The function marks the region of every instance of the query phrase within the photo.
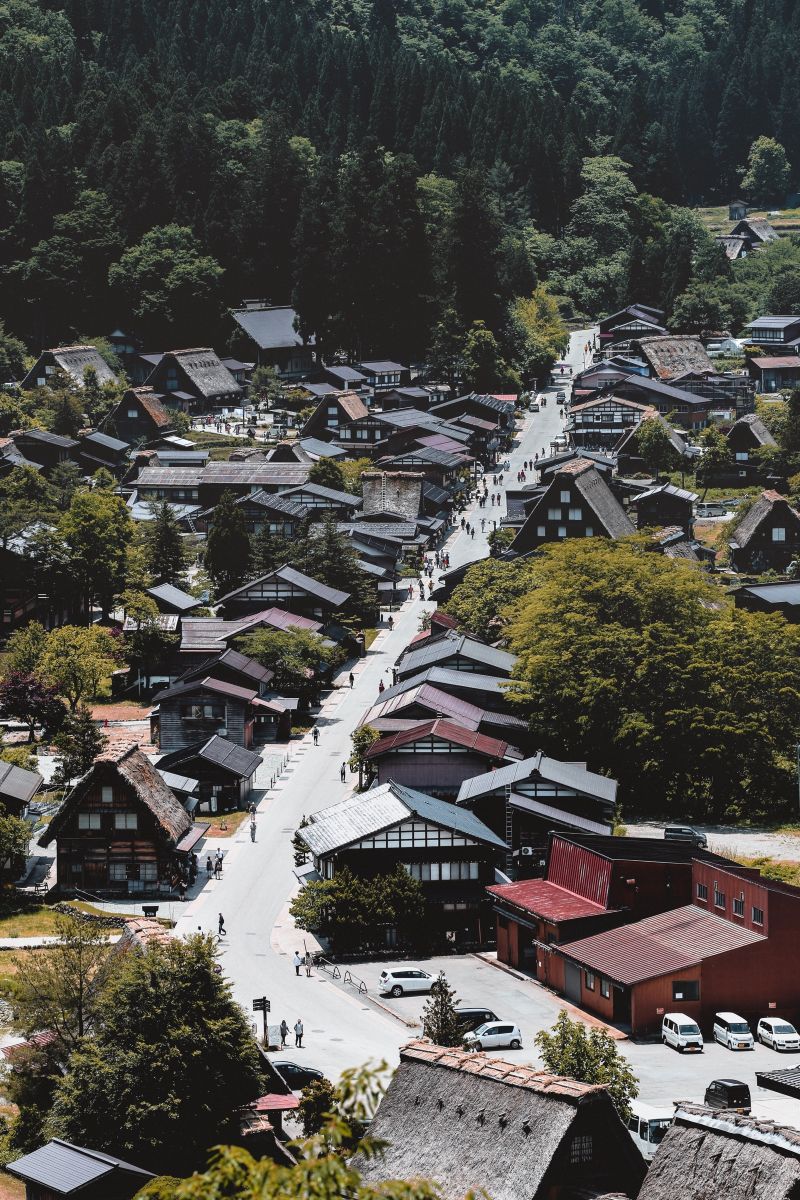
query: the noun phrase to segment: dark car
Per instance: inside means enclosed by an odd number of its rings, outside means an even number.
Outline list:
[[[478,1028],[479,1026],[488,1022],[500,1020],[493,1011],[486,1008],[465,1005],[464,1007],[459,1006],[457,1010],[457,1014],[460,1020],[464,1032],[471,1032]]]
[[[708,1086],[705,1093],[704,1102],[707,1107],[720,1110],[731,1110],[748,1115],[751,1110],[751,1098],[749,1086],[742,1081],[734,1079],[718,1079],[711,1082]]]
[[[298,1091],[316,1081],[324,1079],[323,1073],[315,1069],[303,1066],[287,1061],[272,1061],[273,1066],[280,1074],[292,1091]]]
[[[696,830],[690,826],[680,826],[674,825],[665,827],[664,832],[664,838],[668,840],[681,842],[689,844],[699,848],[707,848],[707,839],[705,834]]]

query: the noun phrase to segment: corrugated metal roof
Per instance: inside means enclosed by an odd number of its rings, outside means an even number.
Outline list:
[[[493,666],[510,676],[516,661],[516,656],[500,649],[495,648],[467,635],[453,633],[420,649],[406,652],[398,665],[398,675],[407,675],[422,671],[440,661],[457,655],[471,661]]]
[[[628,985],[693,966],[705,959],[766,940],[763,936],[693,906],[689,905],[665,913],[661,913],[628,926],[598,934],[563,946],[562,951],[565,956],[621,984]]]
[[[143,1181],[154,1177],[151,1173],[125,1161],[102,1153],[73,1145],[59,1139],[55,1139],[31,1153],[16,1160],[6,1167],[12,1174],[59,1194],[70,1194],[119,1170],[135,1173]]]
[[[372,719],[398,715],[406,709],[414,705],[418,705],[428,710],[435,716],[451,717],[459,724],[468,729],[478,730],[484,714],[478,707],[427,684],[423,684],[402,691],[387,699],[387,691],[382,692],[380,702],[370,709],[361,724],[370,724]]]
[[[459,691],[465,689],[481,693],[490,693],[494,695],[504,695],[507,681],[497,677],[475,672],[466,672],[438,667],[431,667],[419,674],[397,683],[382,694],[384,701],[425,683],[429,683],[441,690],[452,688]]]
[[[415,815],[422,819],[481,842],[505,849],[505,843],[477,818],[447,802],[391,781],[362,794],[354,794],[343,801],[319,812],[311,818],[311,823],[297,831],[315,856],[324,856],[402,822]]]
[[[160,583],[147,589],[147,594],[158,600],[161,600],[175,608],[180,612],[184,612],[200,605],[201,601],[195,597],[169,583]]]
[[[305,344],[314,346],[314,336],[311,334],[306,344],[295,328],[297,315],[294,309],[288,306],[276,306],[260,308],[232,310],[231,315],[234,320],[260,349],[284,349],[301,347]]]
[[[229,697],[247,703],[253,701],[257,695],[257,691],[251,688],[244,688],[228,682],[217,679],[212,676],[207,676],[201,679],[178,683],[157,694],[157,699],[160,705],[164,700],[200,692],[209,692]]]
[[[298,488],[289,490],[285,495],[291,497],[298,492],[329,501],[347,507],[357,508],[361,506],[362,499],[352,493],[330,488],[311,482],[307,482]]]
[[[414,729],[397,732],[376,742],[367,752],[366,758],[377,758],[402,746],[414,743],[422,738],[432,736],[461,746],[468,750],[495,758],[504,758],[510,751],[517,753],[508,743],[469,729],[454,722],[443,719],[437,719],[417,725]]]
[[[519,783],[537,776],[545,780],[571,788],[577,792],[597,798],[610,805],[616,803],[617,781],[590,771],[581,763],[560,762],[539,752],[535,756],[465,781],[461,786],[457,803],[461,803]]]
[[[181,651],[199,651],[219,652],[230,638],[252,631],[264,624],[277,629],[299,628],[318,633],[323,627],[319,621],[276,607],[271,607],[246,617],[230,620],[196,617],[183,619],[181,626]]]
[[[551,921],[563,921],[598,915],[608,911],[605,907],[584,897],[543,879],[532,879],[514,883],[488,887],[487,891],[496,898],[524,911]]]
[[[330,587],[286,564],[268,573],[243,585],[221,597],[219,603],[223,604],[233,598],[246,595],[251,588],[258,587],[268,580],[279,579],[337,608],[342,607],[350,597],[349,593]]]
[[[0,800],[5,798],[24,803],[29,802],[42,785],[43,778],[39,773],[22,768],[0,760]]]

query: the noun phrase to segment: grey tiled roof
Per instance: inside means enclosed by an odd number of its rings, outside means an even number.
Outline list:
[[[365,793],[353,795],[344,801],[320,811],[311,818],[311,823],[298,831],[315,856],[323,856],[398,824],[415,816],[481,842],[505,849],[505,843],[482,822],[471,814],[447,802],[391,781]]]
[[[467,780],[462,783],[457,800],[458,805],[528,779],[537,774],[546,780],[597,798],[608,804],[616,803],[617,781],[587,770],[585,764],[564,762],[551,758],[539,752],[534,756]]]
[[[411,674],[422,671],[456,654],[475,662],[493,666],[511,675],[517,656],[496,648],[468,636],[449,632],[444,637],[417,650],[411,650],[405,654],[398,665],[398,669],[404,674]]]
[[[262,349],[283,349],[301,347],[304,341],[293,326],[296,316],[295,310],[287,306],[269,306],[261,308],[232,310],[231,316],[244,332]],[[308,344],[314,345],[314,339],[312,335]]]

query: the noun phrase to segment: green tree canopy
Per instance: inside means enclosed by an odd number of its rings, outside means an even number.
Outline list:
[[[53,744],[56,750],[54,786],[67,788],[90,769],[96,758],[106,745],[108,740],[92,717],[91,711],[84,705],[78,705],[76,709],[68,714],[53,739]]]
[[[426,905],[422,885],[399,864],[393,873],[368,879],[354,875],[348,868],[338,871],[332,879],[308,882],[292,901],[291,912],[297,927],[328,938],[338,952],[383,948],[386,944],[386,931],[391,928],[396,930],[399,943],[404,946],[419,947],[424,940]]]
[[[122,497],[100,489],[92,491],[77,491],[59,523],[58,534],[68,548],[70,573],[75,584],[84,595],[89,605],[99,603],[105,618],[110,613],[114,597],[125,585],[126,551],[133,534],[132,522]]]
[[[304,694],[318,687],[319,676],[341,664],[344,660],[344,650],[317,634],[304,629],[291,627],[285,630],[261,629],[239,639],[238,644],[242,652],[276,673],[273,684],[278,691],[286,694],[299,693]]]
[[[45,1134],[127,1158],[156,1172],[175,1171],[181,1176],[205,1165],[208,1150],[238,1133],[236,1109],[259,1095],[263,1087],[257,1051],[242,1010],[232,999],[230,986],[217,971],[210,939],[197,934],[186,941],[176,939],[125,955],[97,997],[92,1034],[73,1050],[65,1076],[59,1081]]]
[[[332,458],[321,458],[313,464],[309,471],[309,482],[340,491],[345,491],[345,476],[341,465]]]
[[[241,507],[236,505],[234,493],[224,490],[214,511],[207,539],[204,560],[204,567],[213,582],[218,595],[223,595],[240,585],[249,576],[251,565],[251,548]]]
[[[430,995],[424,1007],[422,1017],[423,1035],[439,1046],[453,1047],[462,1046],[464,1039],[464,1028],[456,1007],[456,992],[449,986],[445,973],[441,971],[432,985]]]
[[[800,632],[781,618],[737,611],[720,605],[717,592],[690,566],[653,554],[642,540],[615,542],[589,538],[548,546],[532,564],[528,594],[517,601],[509,630],[510,649],[519,656],[511,691],[529,720],[533,743],[557,757],[583,759],[620,782],[624,806],[634,812],[734,819],[746,814],[776,817],[787,810],[793,796],[795,724],[800,718],[800,690],[796,682]]]
[[[179,526],[169,502],[165,500],[153,506],[153,519],[143,524],[141,537],[144,548],[146,565],[155,580],[160,583],[168,583],[178,587],[185,587],[185,573],[187,565],[187,553]]]
[[[791,175],[791,169],[784,147],[772,137],[760,136],[751,145],[748,157],[747,168],[741,182],[742,188],[752,202],[766,206],[771,205],[782,205]]]
[[[52,630],[48,635],[37,667],[43,677],[52,683],[74,711],[82,700],[96,697],[103,678],[111,673],[116,664],[119,652],[116,640],[106,628],[98,625],[85,627],[65,625]]]
[[[626,1121],[631,1112],[630,1103],[639,1093],[638,1081],[628,1061],[619,1050],[615,1041],[604,1029],[593,1028],[589,1030],[583,1022],[571,1020],[563,1010],[551,1030],[543,1030],[535,1035],[535,1041],[546,1071],[589,1084],[601,1084],[606,1087],[622,1119]]]
[[[668,430],[663,421],[655,418],[646,418],[639,425],[636,432],[636,443],[639,454],[646,464],[652,467],[656,472],[673,469],[679,464],[679,457],[670,439]]]
[[[223,270],[212,256],[205,254],[190,228],[173,224],[150,229],[137,244],[127,249],[118,262],[109,267],[109,281],[113,289],[123,298],[131,315],[145,332],[163,337],[165,327],[178,343],[195,344],[197,330],[209,331],[218,317],[219,291]]]
[[[504,561],[490,558],[478,562],[468,570],[462,583],[456,587],[450,600],[443,606],[445,611],[458,622],[459,627],[485,640],[490,640],[497,635],[497,630],[505,612],[517,598],[525,594],[530,585],[530,567],[527,561]]]

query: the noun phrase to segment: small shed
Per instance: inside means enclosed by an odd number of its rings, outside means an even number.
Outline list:
[[[735,199],[730,202],[728,208],[728,216],[729,220],[735,222],[743,220],[747,217],[748,210],[748,206],[746,202],[739,199]]]
[[[7,1165],[6,1171],[25,1182],[27,1200],[40,1200],[54,1196],[68,1196],[85,1200],[128,1200],[154,1177],[152,1173],[125,1161],[107,1154],[74,1145],[60,1139],[55,1139]]]

